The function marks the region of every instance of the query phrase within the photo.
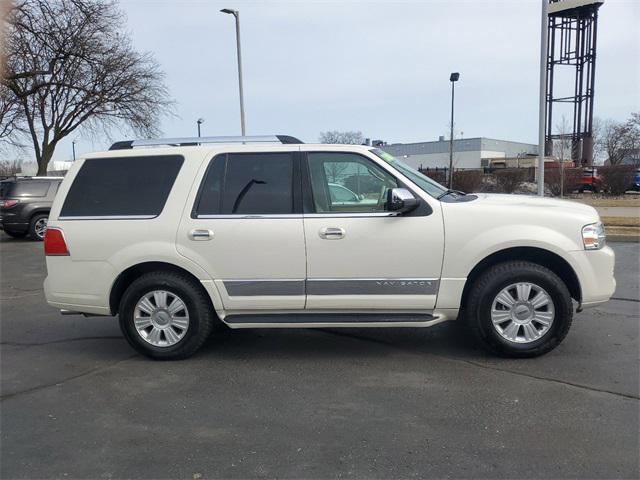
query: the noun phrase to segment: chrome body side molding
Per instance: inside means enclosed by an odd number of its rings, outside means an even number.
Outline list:
[[[229,296],[249,296],[298,295],[300,296],[305,295],[305,280],[285,279],[283,280],[224,280],[224,286]]]
[[[296,279],[270,279],[248,280],[222,280],[228,295],[232,297],[237,296],[305,295],[437,295],[439,284],[439,279],[411,278],[380,278],[376,279],[312,279],[308,280]]]

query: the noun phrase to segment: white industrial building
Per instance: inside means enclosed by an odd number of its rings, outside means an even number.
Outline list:
[[[537,145],[478,137],[479,138],[457,139],[453,141],[453,167],[459,169],[470,168],[480,168],[489,165],[489,159],[527,157],[537,155],[538,149]],[[400,144],[402,143],[384,145],[378,147],[415,168],[441,168],[449,166],[449,142],[442,137],[437,141]]]
[[[66,173],[73,163],[72,161],[63,161],[51,160],[48,166],[48,175],[58,175]],[[22,163],[21,164],[21,168],[18,174],[26,176],[35,176],[38,170],[38,164],[34,161],[27,161]]]

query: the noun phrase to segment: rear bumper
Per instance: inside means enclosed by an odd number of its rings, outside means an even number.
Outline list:
[[[26,233],[29,228],[29,223],[9,223],[5,222],[0,219],[0,230],[2,230],[20,233]]]
[[[25,215],[24,205],[17,204],[16,206],[2,210],[0,217],[0,227],[4,230],[19,232],[24,232],[28,231],[29,225],[29,217]]]
[[[112,267],[106,262],[74,262],[69,256],[46,256],[48,275],[44,282],[44,294],[49,305],[59,309],[102,315],[110,315],[109,293],[116,275]]]

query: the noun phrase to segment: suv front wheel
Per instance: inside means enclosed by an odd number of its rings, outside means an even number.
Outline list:
[[[466,320],[476,335],[487,348],[497,354],[512,357],[532,357],[541,355],[555,348],[567,335],[572,321],[573,307],[570,294],[564,282],[550,270],[537,264],[521,261],[514,261],[495,265],[481,275],[472,286],[464,309]]]
[[[138,277],[126,290],[121,300],[119,311],[119,323],[124,336],[135,350],[153,359],[181,359],[189,357],[199,349],[208,337],[214,324],[214,314],[208,297],[196,281],[183,274],[172,272],[151,272]]]

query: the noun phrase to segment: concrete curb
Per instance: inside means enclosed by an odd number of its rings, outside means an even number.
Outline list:
[[[617,235],[607,234],[606,238],[608,243],[609,242],[615,242],[636,243],[640,243],[640,236],[636,235]]]

